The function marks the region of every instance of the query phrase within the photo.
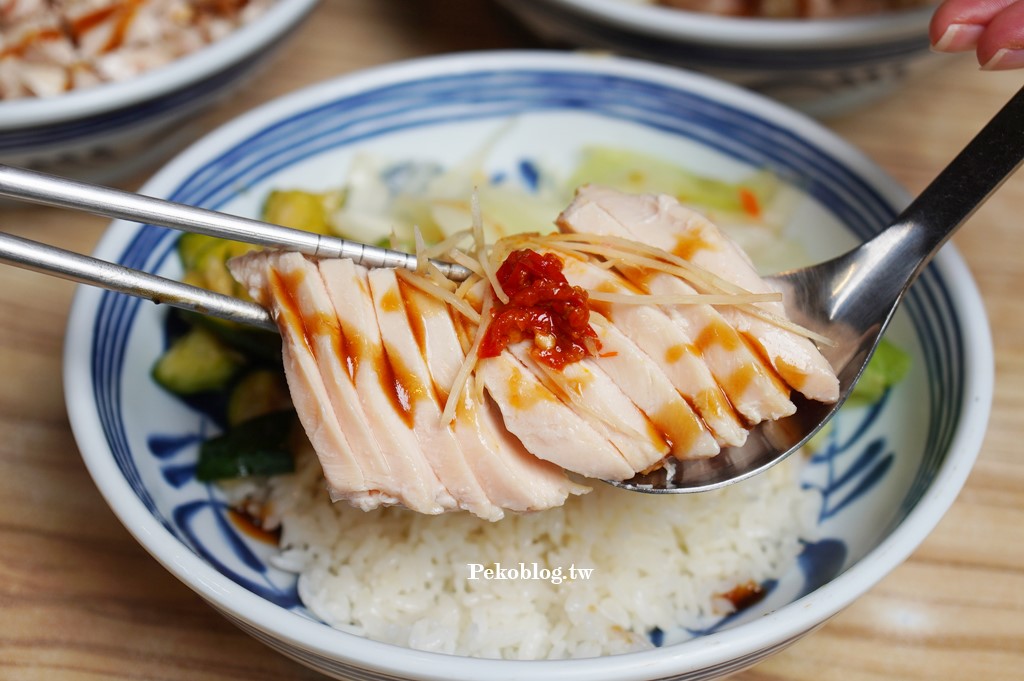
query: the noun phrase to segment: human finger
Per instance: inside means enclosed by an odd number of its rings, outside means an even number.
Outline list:
[[[944,0],[937,8],[932,17],[929,28],[929,36],[933,49],[942,52],[960,52],[974,49],[990,23],[998,14],[1012,6],[1022,4],[1016,0]]]
[[[979,38],[976,49],[978,60],[983,70],[1004,70],[1024,67],[1024,2],[1016,2],[996,14],[991,20]]]

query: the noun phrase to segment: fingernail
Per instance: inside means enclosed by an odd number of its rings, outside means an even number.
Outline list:
[[[1018,49],[1002,48],[995,53],[989,60],[982,64],[981,69],[986,71],[1005,70],[1024,67],[1024,50]]]
[[[940,39],[933,44],[932,49],[939,52],[959,52],[969,50],[975,47],[979,38],[984,31],[984,27],[976,24],[963,24],[955,23],[950,25]]]

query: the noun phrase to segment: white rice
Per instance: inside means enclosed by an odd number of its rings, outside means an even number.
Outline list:
[[[341,503],[330,504],[316,457],[306,453],[297,463],[297,473],[270,480],[270,523],[282,528],[281,551],[274,564],[298,574],[299,595],[310,611],[332,626],[369,638],[421,650],[489,658],[528,659],[590,657],[650,648],[649,632],[656,627],[665,632],[701,627],[731,611],[732,604],[722,596],[737,586],[778,578],[794,564],[802,538],[813,537],[820,500],[818,493],[802,490],[797,480],[801,456],[764,474],[720,491],[693,495],[655,496],[626,492],[598,483],[591,494],[570,500],[564,507],[489,523],[462,512],[430,517],[394,508],[363,512]],[[485,580],[479,570],[498,567],[526,570],[526,577]],[[568,579],[569,568],[593,569],[590,578]],[[553,584],[552,572],[560,567],[564,581]],[[472,564],[479,564],[477,579],[470,579]]]

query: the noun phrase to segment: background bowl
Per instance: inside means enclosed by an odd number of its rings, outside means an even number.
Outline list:
[[[278,49],[316,5],[318,0],[289,0],[274,3],[264,14],[219,40],[166,65],[145,72],[134,78],[73,91],[54,97],[0,101],[0,162],[103,182],[116,180],[174,153],[195,138],[183,124],[245,83]]]
[[[211,428],[205,418],[159,390],[148,374],[162,347],[164,310],[138,300],[85,288],[76,293],[66,339],[65,390],[72,427],[92,477],[121,522],[164,566],[239,626],[286,655],[340,679],[586,679],[591,680],[710,679],[747,667],[809,633],[874,585],[917,547],[952,503],[971,468],[985,430],[992,393],[992,347],[975,284],[954,249],[947,246],[912,289],[889,335],[915,357],[911,375],[874,407],[843,411],[826,446],[805,466],[802,481],[823,495],[817,538],[807,543],[797,563],[757,605],[693,638],[667,631],[665,645],[648,651],[598,659],[533,662],[492,661],[420,652],[362,639],[317,622],[297,599],[294,578],[268,565],[273,548],[254,540],[231,522],[218,489],[197,483],[193,476],[198,436]],[[274,187],[330,188],[340,184],[356,151],[454,164],[492,141],[486,168],[496,173],[520,173],[525,159],[567,170],[584,144],[612,144],[654,154],[727,178],[767,167],[794,185],[800,195],[790,228],[814,261],[836,254],[881,228],[907,200],[894,182],[862,155],[807,118],[746,91],[698,76],[622,59],[541,53],[490,53],[413,61],[324,83],[263,106],[201,140],[163,169],[142,191],[149,194],[246,215],[256,215],[267,190]],[[104,259],[173,276],[181,273],[173,253],[177,234],[159,228],[115,222],[96,251]]]
[[[890,93],[915,72],[935,65],[944,57],[929,51],[928,28],[932,7],[860,17],[823,20],[778,20],[726,17],[616,0],[498,0],[541,38],[556,44],[603,50],[693,69],[754,89],[814,116],[825,117],[841,114]]]

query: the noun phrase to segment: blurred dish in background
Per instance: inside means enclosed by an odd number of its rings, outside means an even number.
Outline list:
[[[195,134],[185,123],[235,90],[269,60],[317,4],[317,0],[68,0],[0,0],[0,91],[22,95],[0,100],[0,162],[103,182],[113,182],[160,160],[185,145]],[[28,26],[48,15],[61,26]]]
[[[819,19],[863,15],[917,7],[928,4],[934,4],[929,0],[623,0],[628,2],[666,6],[683,10],[733,16],[773,18],[804,18]]]
[[[274,0],[7,0],[0,14],[0,99],[34,96],[51,97],[75,89],[133,77],[200,49],[262,15]]]
[[[745,0],[680,0],[681,5],[706,7],[708,11],[700,12],[652,4],[656,0],[498,0],[535,34],[553,45],[602,50],[699,71],[753,89],[811,115],[823,118],[845,113],[892,93],[914,74],[941,62],[942,57],[929,50],[928,26],[933,9],[930,5],[858,16],[806,19],[790,19],[712,14],[750,3]],[[810,0],[796,4],[790,0],[761,0],[760,7],[777,14],[782,6],[798,4],[819,13],[838,0]],[[877,5],[881,0],[856,0],[855,5]],[[891,0],[899,4],[916,0]]]

